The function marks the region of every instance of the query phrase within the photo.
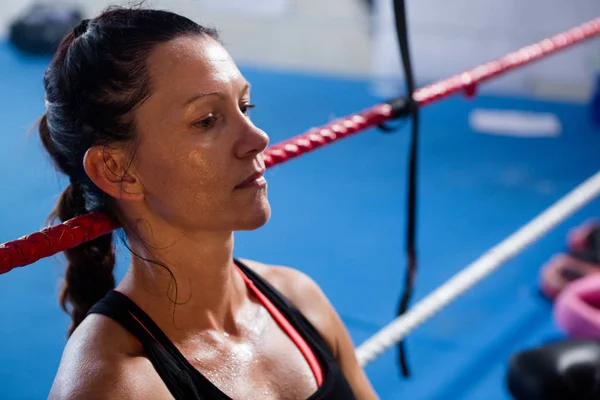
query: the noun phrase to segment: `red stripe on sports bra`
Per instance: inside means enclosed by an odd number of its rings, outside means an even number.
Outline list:
[[[130,311],[127,312],[138,322],[138,323],[160,346],[164,348],[164,347],[161,342],[156,339],[155,337],[139,319]],[[128,298],[134,303],[135,303],[129,296],[116,289],[113,290],[123,295]]]
[[[129,311],[129,314],[138,322],[141,327],[145,329],[150,336],[162,347],[164,347],[161,342],[156,339],[155,337],[146,327],[136,316]]]
[[[302,353],[309,365],[315,377],[318,388],[323,384],[323,375],[321,367],[317,358],[312,350],[306,342],[297,331],[279,310],[275,306],[254,284],[237,265],[234,265],[244,280],[246,284],[252,291],[282,329],[290,338]]]

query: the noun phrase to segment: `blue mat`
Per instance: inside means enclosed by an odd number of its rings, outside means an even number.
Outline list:
[[[419,250],[420,261],[415,302],[504,238],[509,235],[599,169],[600,131],[591,128],[586,107],[510,98],[480,97],[472,101],[456,97],[427,107],[422,112],[422,135],[420,155]],[[406,128],[388,136],[372,129],[268,171],[273,218],[262,230],[237,234],[235,256],[288,265],[305,271],[319,283],[345,321],[357,345],[393,319],[403,279],[408,132]],[[365,368],[382,399],[509,399],[503,382],[507,358],[516,351],[561,336],[552,321],[550,305],[538,294],[537,277],[540,264],[554,253],[563,250],[566,229],[598,213],[600,202],[595,201],[416,330],[407,341],[413,378],[401,379],[393,349]],[[42,73],[48,61],[20,57],[3,43],[0,47],[0,106],[4,111],[0,157],[4,174],[0,210],[0,243],[40,229],[66,182],[50,166],[36,135],[26,134],[43,111]],[[64,346],[68,319],[60,310],[56,300],[64,262],[57,256],[0,277],[0,321],[0,399],[39,399],[47,396]],[[380,101],[371,94],[369,82],[244,69],[253,86],[253,100],[258,106],[252,117],[270,136],[274,143]],[[526,139],[482,135],[472,132],[466,119],[474,108],[517,109],[555,113],[563,125],[563,134],[558,138]],[[122,252],[117,275],[122,276],[128,257]]]

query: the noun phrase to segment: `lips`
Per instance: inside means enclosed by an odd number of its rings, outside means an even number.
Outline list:
[[[265,181],[263,177],[265,170],[263,169],[264,170],[257,171],[251,175],[246,179],[235,187],[236,189],[254,186],[261,184]]]

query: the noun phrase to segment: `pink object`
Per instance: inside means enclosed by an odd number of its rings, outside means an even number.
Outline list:
[[[600,274],[593,274],[576,281],[572,283],[562,291],[556,300],[554,310],[554,316],[556,321],[562,330],[570,337],[580,339],[600,339]]]
[[[565,253],[560,253],[555,255],[551,258],[542,266],[540,274],[540,287],[545,296],[552,300],[554,300],[567,286],[580,279],[587,276],[600,273],[600,265],[584,261]]]

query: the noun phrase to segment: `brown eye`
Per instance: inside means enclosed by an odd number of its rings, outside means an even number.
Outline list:
[[[254,104],[242,104],[240,108],[244,115],[249,115],[249,110],[252,109],[253,109],[257,106]]]
[[[207,117],[193,124],[196,126],[202,129],[207,130],[213,127],[217,121],[217,117],[213,114],[209,114]]]

